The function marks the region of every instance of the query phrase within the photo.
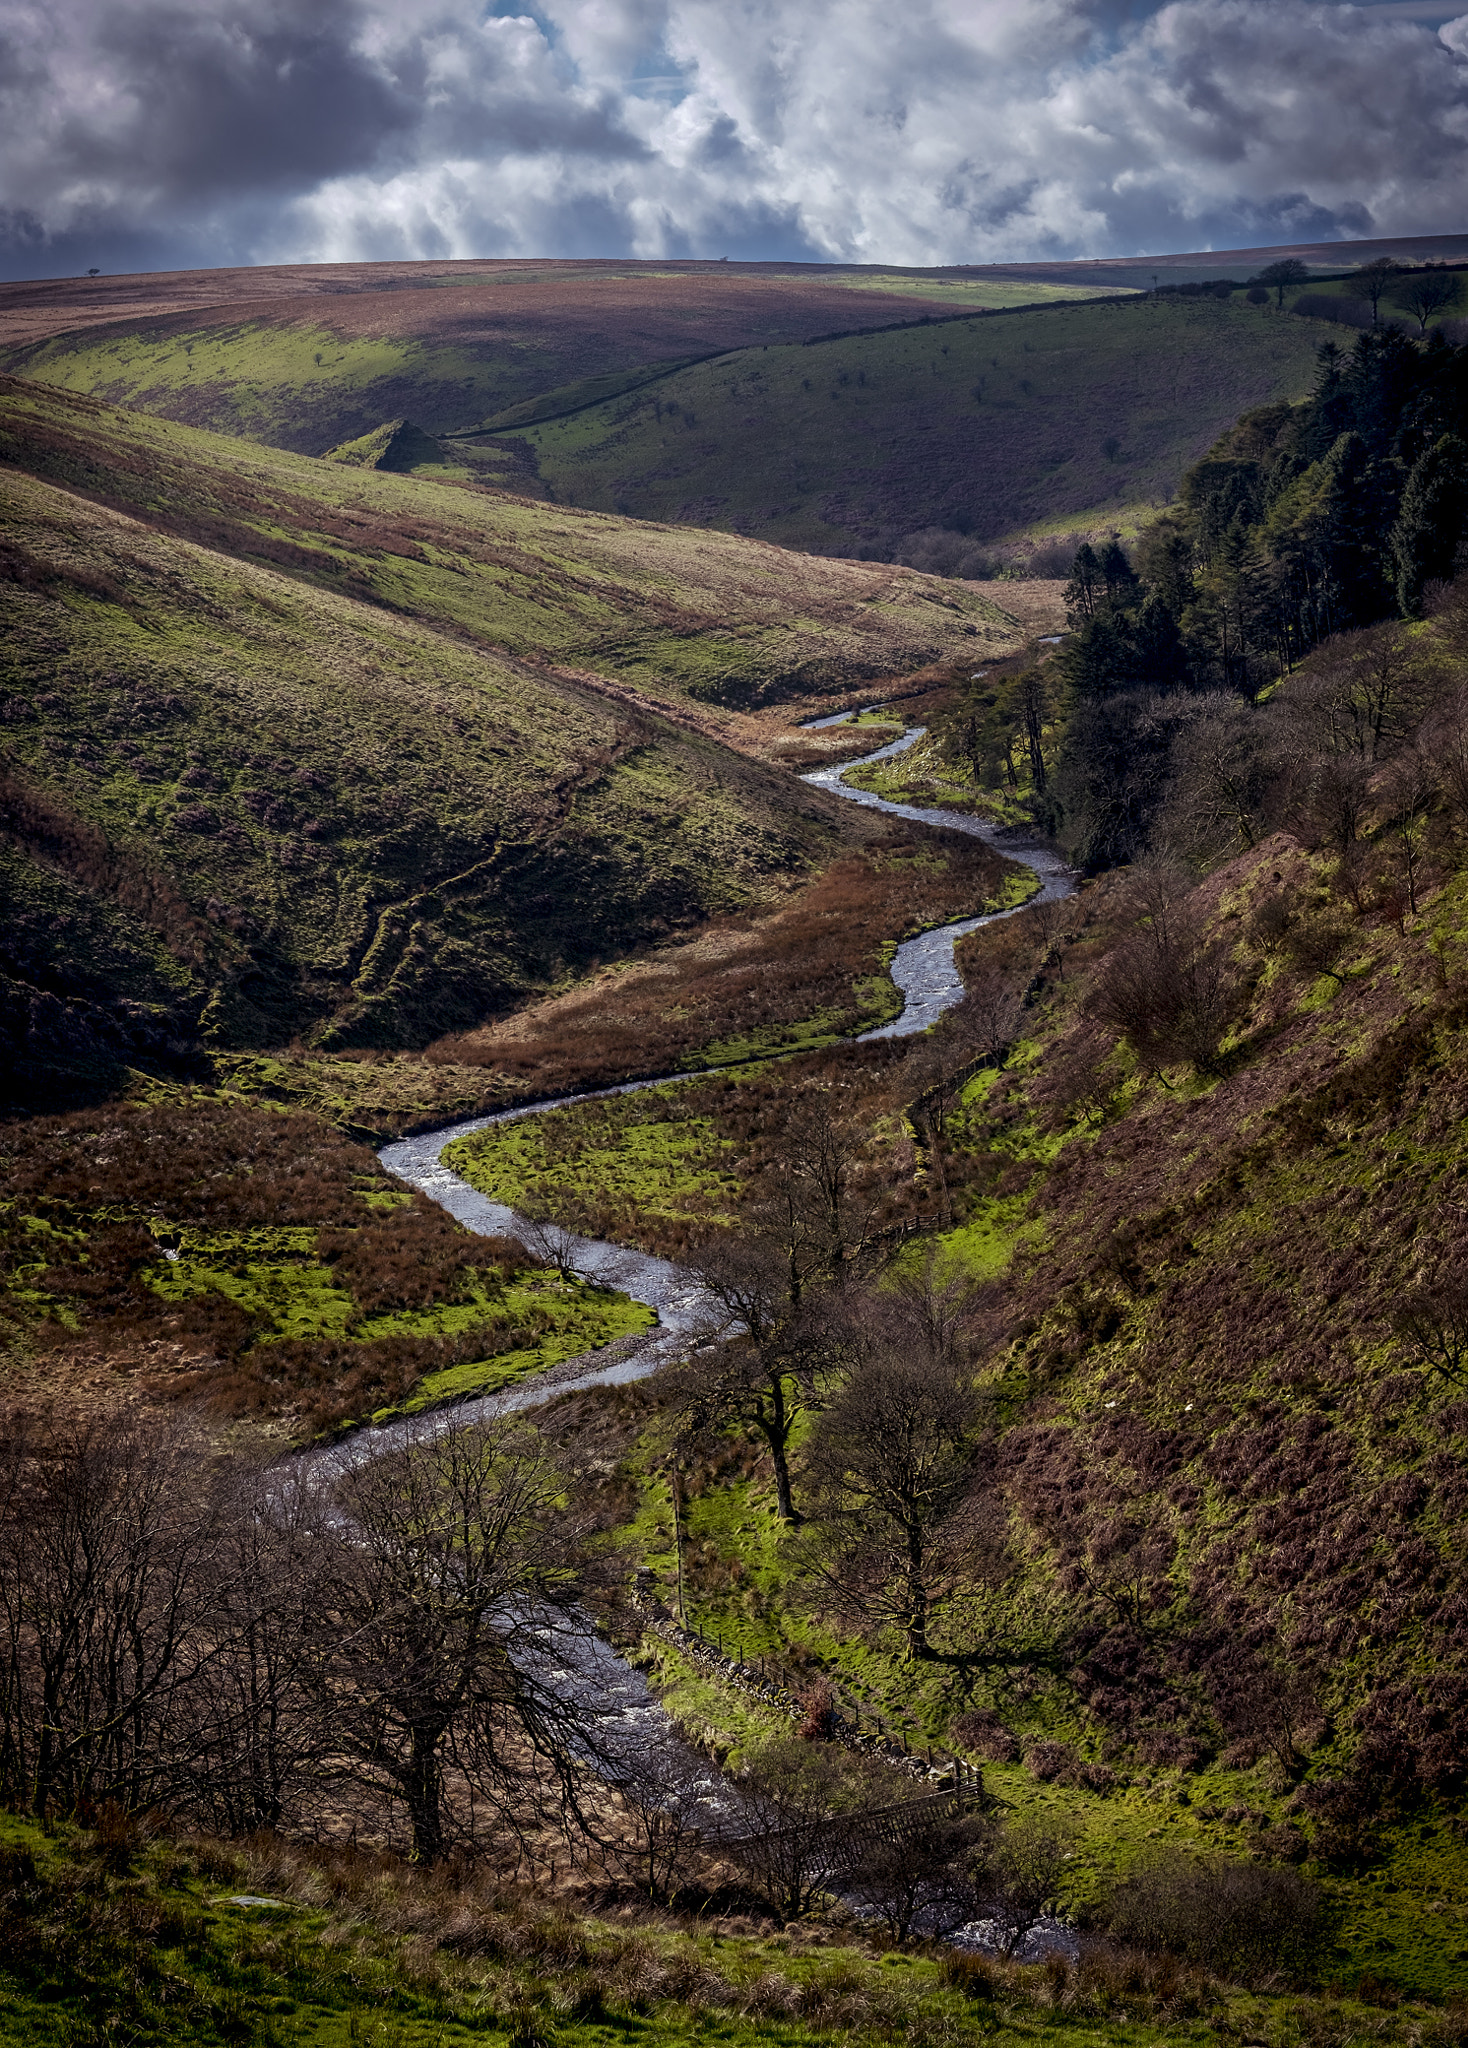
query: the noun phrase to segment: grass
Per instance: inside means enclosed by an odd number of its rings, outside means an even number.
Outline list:
[[[61,1392],[83,1408],[131,1388],[146,1399],[194,1399],[222,1425],[240,1421],[298,1437],[483,1391],[653,1326],[654,1313],[620,1293],[536,1268],[516,1244],[470,1234],[429,1201],[386,1179],[371,1152],[301,1115],[198,1092],[11,1126],[4,1134],[0,1242],[0,1327],[7,1399]]]
[[[1002,306],[1055,297],[1092,297],[1087,283],[1062,287],[813,266],[791,275],[721,265],[686,270],[613,262],[450,269],[422,266],[338,265],[326,295],[291,270],[249,278],[254,288],[240,293],[238,277],[212,273],[200,310],[169,310],[167,284],[150,310],[146,288],[128,294],[127,317],[96,324],[96,289],[52,301],[49,335],[32,313],[25,341],[0,352],[0,364],[62,387],[314,454],[405,414],[433,433],[466,429],[487,418],[506,423],[616,392],[692,357],[805,337],[847,325],[911,320],[921,307]]]
[[[64,396],[39,384],[4,380],[0,454],[8,464],[108,504],[157,528],[477,643],[497,664],[504,653],[595,674],[654,697],[743,704],[822,693],[918,668],[941,657],[1011,650],[1019,636],[993,595],[905,571],[792,557],[728,538],[631,524],[374,470],[319,463],[260,447],[242,462],[238,442]]]
[[[1029,875],[967,836],[924,834],[833,863],[823,874],[776,901],[764,916],[719,919],[686,943],[669,943],[636,962],[618,963],[494,1028],[445,1039],[430,1052],[464,1073],[475,1062],[521,1099],[540,1099],[621,1081],[814,1051],[896,1014],[900,1001],[887,969],[895,942],[918,931],[1005,904],[1028,885]]]
[[[854,787],[873,792],[891,801],[923,807],[955,809],[1000,824],[1028,823],[1027,812],[1021,807],[1020,794],[1002,787],[979,787],[965,767],[945,758],[937,735],[930,735],[891,760],[850,768],[844,778]]]
[[[216,1295],[239,1308],[256,1328],[255,1347],[286,1341],[305,1343],[343,1340],[367,1346],[392,1338],[452,1338],[471,1346],[485,1338],[493,1344],[492,1355],[424,1373],[405,1399],[374,1410],[374,1421],[472,1394],[490,1392],[551,1365],[653,1327],[655,1312],[612,1290],[538,1271],[506,1273],[493,1265],[473,1269],[455,1301],[366,1315],[350,1291],[339,1284],[335,1270],[314,1261],[318,1234],[309,1229],[232,1232],[168,1231],[179,1243],[177,1259],[144,1276],[144,1284],[165,1304],[196,1302]],[[384,1190],[371,1199],[382,1210],[399,1198]],[[258,1361],[268,1374],[269,1358]]]
[[[889,293],[911,297],[952,310],[1004,310],[1056,301],[1075,302],[1121,295],[1127,289],[1104,285],[1034,283],[1029,281],[938,276],[880,271],[849,276],[841,281],[852,291]]]
[[[1437,2013],[1416,2003],[1391,2012],[1344,1996],[1256,1995],[1159,1971],[1107,1972],[1056,1983],[1044,1970],[998,1965],[967,1986],[932,1953],[884,1951],[852,1929],[781,1932],[724,1917],[701,1922],[643,1912],[631,1921],[598,1913],[573,1892],[554,1902],[474,1874],[436,1878],[367,1852],[300,1849],[264,1838],[238,1850],[214,1841],[130,1840],[6,1817],[0,1824],[7,1951],[0,1965],[0,2040],[54,2048],[123,2028],[139,2044],[386,2044],[422,2048],[472,2041],[500,2044],[553,2041],[567,2048],[629,2048],[719,2042],[731,2048],[803,2048],[825,2041],[963,2048],[982,2042],[1039,2048],[1161,2048],[1164,2043],[1219,2040],[1402,2044],[1451,2039]],[[233,1904],[236,1894],[269,1899],[264,1907]]]
[[[681,1090],[661,1088],[516,1121],[459,1139],[444,1151],[445,1163],[483,1193],[512,1206],[543,1202],[569,1218],[588,1197],[595,1201],[599,1219],[613,1211],[624,1224],[638,1217],[644,1224],[632,1237],[645,1236],[647,1223],[712,1225],[726,1220],[740,1183],[730,1169],[734,1148],[706,1116],[679,1114]]]
[[[1038,521],[1077,516],[1116,523],[1129,509],[1170,498],[1182,471],[1242,409],[1274,397],[1302,395],[1311,385],[1320,326],[1307,321],[1266,321],[1230,303],[1120,300],[769,349],[690,368],[645,391],[524,431],[543,483],[562,501],[753,534],[791,546],[846,554],[935,525],[994,540]]]

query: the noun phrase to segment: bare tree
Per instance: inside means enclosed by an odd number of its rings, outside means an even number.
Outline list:
[[[74,1811],[79,1803],[113,1799],[130,1811],[174,1796],[186,1767],[191,1693],[203,1665],[218,1654],[215,1607],[220,1519],[213,1485],[200,1481],[201,1447],[185,1427],[168,1434],[116,1415],[81,1421],[11,1417],[1,1482],[6,1505],[0,1523],[0,1626],[2,1630],[0,1768],[7,1797],[37,1813]]]
[[[1392,824],[1386,839],[1387,858],[1402,883],[1412,915],[1419,913],[1418,893],[1426,852],[1427,824],[1438,794],[1440,770],[1421,741],[1406,749],[1389,767],[1382,794]]]
[[[516,1212],[519,1225],[518,1235],[525,1249],[537,1263],[554,1269],[563,1281],[572,1282],[578,1278],[587,1250],[585,1239],[567,1218],[564,1204],[554,1208],[534,1198],[528,1198]]]
[[[737,1833],[728,1850],[751,1876],[781,1919],[799,1918],[831,1886],[848,1856],[845,1826],[867,1801],[860,1768],[842,1752],[826,1744],[806,1743],[798,1737],[774,1738],[751,1753],[733,1785],[738,1808],[731,1824]]]
[[[319,1547],[312,1539],[317,1514],[312,1482],[300,1468],[288,1465],[246,1475],[228,1489],[218,1542],[212,1557],[215,1596],[199,1627],[209,1629],[220,1654],[202,1660],[195,1674],[181,1746],[187,1777],[187,1808],[198,1821],[224,1835],[239,1835],[300,1821],[318,1793],[321,1765],[331,1750],[332,1735],[311,1682],[315,1578]]]
[[[1001,1834],[993,1850],[984,1887],[986,1916],[993,1926],[997,1946],[1008,1957],[1022,1956],[1035,1927],[1056,1907],[1066,1865],[1074,1853],[1074,1835],[1063,1822],[1043,1817],[1012,1822]]]
[[[794,1503],[789,1454],[793,1434],[829,1361],[829,1335],[818,1307],[806,1298],[808,1279],[787,1245],[754,1235],[727,1233],[696,1250],[687,1261],[715,1311],[707,1335],[722,1340],[701,1349],[679,1370],[664,1377],[686,1427],[696,1432],[720,1429],[735,1421],[753,1427],[764,1440],[773,1466],[779,1518],[790,1525],[799,1519]]]
[[[871,1817],[852,1831],[850,1852],[840,1880],[841,1894],[877,1917],[894,1943],[901,1944],[913,1933],[940,1938],[979,1918],[985,1909],[984,1876],[997,1832],[989,1816],[938,1815],[908,1818],[899,1813],[884,1825],[880,1817]]]
[[[1420,723],[1431,696],[1431,680],[1423,668],[1418,644],[1403,638],[1400,627],[1380,626],[1339,635],[1311,666],[1288,679],[1278,694],[1279,712],[1297,750],[1307,757],[1352,757],[1372,762],[1386,759],[1408,741]]]
[[[1351,275],[1349,282],[1354,283],[1362,296],[1371,302],[1373,327],[1379,323],[1379,303],[1389,286],[1402,274],[1403,266],[1392,258],[1381,256],[1360,265]]]
[[[1425,336],[1430,318],[1436,313],[1444,312],[1457,306],[1461,298],[1462,278],[1458,273],[1428,269],[1410,276],[1393,294],[1393,303],[1418,320],[1420,334]]]
[[[1086,1009],[1094,1020],[1124,1035],[1139,1059],[1157,1069],[1183,1059],[1205,1073],[1216,1066],[1221,1044],[1234,1014],[1234,988],[1223,943],[1214,940],[1188,898],[1188,878],[1163,866],[1139,868],[1135,899],[1141,915],[1136,932],[1113,950],[1088,995]]]
[[[416,1861],[437,1862],[456,1838],[473,1837],[487,1824],[518,1837],[576,1814],[578,1771],[597,1751],[587,1709],[555,1681],[555,1663],[570,1654],[563,1640],[584,1632],[574,1604],[581,1582],[574,1537],[560,1506],[563,1482],[524,1425],[510,1419],[475,1430],[449,1430],[348,1471],[323,1509],[314,1535],[320,1551],[313,1620],[313,1684],[331,1726],[342,1775],[406,1811]]]
[[[653,1754],[642,1750],[617,1756],[606,1772],[621,1799],[621,1824],[601,1846],[602,1864],[616,1877],[635,1886],[655,1905],[672,1907],[689,1882],[703,1850],[703,1834],[711,1816],[707,1786],[712,1766],[692,1749],[663,1744]]]
[[[770,1176],[772,1193],[748,1210],[741,1230],[721,1233],[696,1249],[687,1260],[712,1306],[708,1334],[727,1341],[694,1357],[672,1384],[690,1427],[706,1429],[741,1420],[759,1431],[771,1454],[781,1520],[796,1522],[788,1452],[795,1427],[823,1380],[840,1360],[844,1325],[831,1305],[845,1288],[886,1254],[880,1219],[883,1190],[878,1182],[863,1189],[856,1173],[856,1148],[821,1101],[799,1103],[788,1120]]]
[[[968,1491],[974,1461],[969,1436],[978,1418],[978,1404],[952,1356],[926,1337],[917,1317],[902,1317],[874,1302],[867,1311],[873,1335],[840,1394],[821,1416],[811,1442],[808,1467],[815,1494],[806,1556],[811,1567],[848,1610],[899,1629],[910,1658],[931,1657],[930,1630],[934,1609],[948,1583],[942,1531]]]
[[[1397,1334],[1417,1363],[1439,1374],[1452,1385],[1468,1384],[1468,1271],[1458,1264],[1445,1265],[1435,1277],[1404,1295],[1394,1320]]]
[[[1173,845],[1188,859],[1208,862],[1253,846],[1261,834],[1271,784],[1278,770],[1269,727],[1256,710],[1232,693],[1214,692],[1196,699],[1191,719],[1179,726],[1171,753],[1171,786],[1153,841]]]

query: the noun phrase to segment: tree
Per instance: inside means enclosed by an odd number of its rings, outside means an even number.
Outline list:
[[[1277,310],[1282,312],[1284,294],[1287,289],[1307,282],[1309,274],[1306,265],[1298,259],[1289,258],[1278,261],[1261,270],[1253,282],[1275,290]]]
[[[1014,686],[1014,700],[1021,722],[1030,763],[1032,786],[1036,795],[1043,797],[1047,784],[1047,768],[1043,747],[1045,725],[1052,715],[1051,697],[1044,670],[1037,665],[1023,671]]]
[[[1406,618],[1420,616],[1424,585],[1430,580],[1451,579],[1468,509],[1468,446],[1456,435],[1444,435],[1421,454],[1409,474],[1389,543],[1398,605]]]
[[[1189,719],[1177,727],[1170,758],[1171,780],[1156,836],[1188,859],[1208,863],[1254,845],[1262,832],[1268,796],[1280,770],[1270,727],[1257,711],[1234,694],[1219,691],[1191,698]]]
[[[716,1313],[707,1333],[716,1342],[666,1381],[689,1426],[700,1431],[739,1421],[755,1429],[767,1445],[774,1474],[779,1518],[790,1525],[799,1519],[794,1503],[789,1460],[790,1443],[824,1365],[826,1332],[822,1319],[805,1301],[812,1277],[801,1257],[803,1247],[751,1232],[729,1232],[695,1250],[687,1262]]]
[[[1380,300],[1394,280],[1402,274],[1403,266],[1397,261],[1387,256],[1380,256],[1361,265],[1353,272],[1350,280],[1371,303],[1373,327],[1378,324]]]
[[[984,1886],[984,1909],[992,1925],[997,1944],[1006,1957],[1022,1957],[1034,1929],[1055,1906],[1067,1863],[1074,1853],[1074,1836],[1063,1822],[1041,1817],[1010,1823],[999,1836],[991,1856]]]
[[[1438,270],[1425,270],[1412,276],[1393,293],[1393,303],[1417,319],[1420,334],[1426,335],[1428,322],[1432,315],[1457,307],[1461,297],[1462,279],[1459,274]]]
[[[533,1197],[528,1197],[516,1213],[521,1241],[533,1260],[556,1271],[562,1280],[569,1283],[577,1279],[580,1267],[589,1249],[588,1239],[577,1232],[570,1221],[566,1220],[563,1206],[558,1204],[556,1209]]]
[[[1451,1385],[1468,1384],[1468,1270],[1457,1264],[1448,1264],[1431,1280],[1411,1290],[1402,1300],[1395,1319],[1396,1332],[1417,1363],[1437,1373]]]
[[[1098,570],[1104,584],[1106,599],[1113,604],[1125,604],[1138,588],[1138,578],[1117,536],[1113,535],[1107,541],[1097,559]]]
[[[0,1480],[5,1509],[0,1525],[0,1777],[8,1799],[39,1814],[111,1799],[130,1811],[169,1798],[189,1785],[194,1688],[203,1665],[219,1654],[217,1557],[221,1520],[215,1488],[199,1479],[202,1448],[187,1430],[164,1433],[138,1421],[111,1416],[93,1420],[15,1419]]]
[[[333,1731],[324,1720],[311,1681],[316,1564],[314,1485],[307,1471],[289,1465],[246,1475],[227,1495],[214,1559],[214,1597],[205,1623],[218,1653],[201,1661],[189,1691],[187,1757],[187,1808],[202,1824],[226,1836],[300,1823],[321,1792],[322,1765],[332,1752]]]
[[[862,1316],[873,1334],[837,1399],[820,1415],[807,1463],[814,1492],[807,1556],[820,1577],[850,1611],[886,1622],[901,1632],[910,1659],[931,1657],[930,1624],[944,1581],[943,1529],[969,1489],[973,1460],[969,1437],[980,1411],[940,1326],[907,1303],[890,1310],[873,1301]]]
[[[1221,1043],[1233,1015],[1233,989],[1224,945],[1212,939],[1186,898],[1186,879],[1155,867],[1141,875],[1136,903],[1143,916],[1136,933],[1113,950],[1089,995],[1086,1012],[1098,1022],[1124,1035],[1140,1060],[1156,1069],[1184,1059],[1202,1073],[1215,1068]]]
[[[1070,578],[1063,596],[1068,620],[1073,628],[1095,616],[1096,610],[1105,593],[1105,582],[1098,559],[1089,542],[1083,542],[1075,557]]]
[[[703,1833],[713,1811],[709,1797],[712,1768],[705,1757],[678,1741],[644,1749],[640,1741],[617,1752],[606,1771],[621,1800],[622,1826],[600,1846],[602,1863],[612,1874],[635,1885],[654,1905],[672,1907],[689,1879],[702,1845]]]
[[[569,1655],[564,1641],[586,1632],[576,1602],[582,1585],[574,1535],[561,1509],[561,1480],[524,1424],[508,1419],[483,1428],[447,1430],[349,1469],[321,1505],[314,1536],[319,1555],[312,1627],[313,1685],[332,1732],[339,1773],[405,1810],[415,1861],[437,1863],[456,1839],[474,1839],[488,1824],[520,1840],[576,1811],[577,1774],[598,1753],[588,1705],[557,1686],[555,1664]]]
[[[846,1855],[842,1822],[866,1804],[860,1769],[830,1744],[808,1743],[793,1736],[772,1739],[749,1754],[733,1788],[738,1805],[731,1825],[738,1831],[726,1848],[749,1873],[781,1919],[799,1918],[831,1884]]]
[[[687,1263],[701,1282],[708,1304],[708,1335],[730,1340],[692,1360],[672,1385],[691,1425],[701,1429],[740,1419],[759,1431],[771,1452],[781,1519],[796,1521],[787,1451],[795,1423],[826,1375],[841,1358],[845,1327],[836,1306],[844,1289],[874,1269],[885,1255],[886,1234],[880,1220],[886,1191],[881,1177],[861,1174],[857,1144],[818,1095],[798,1101],[788,1114],[766,1178],[773,1192],[747,1209],[738,1230],[722,1232],[695,1249]]]
[[[988,1816],[918,1816],[883,1827],[880,1823],[852,1828],[852,1847],[840,1878],[841,1893],[880,1921],[891,1941],[900,1946],[915,1929],[927,1938],[941,1938],[978,1919],[985,1910],[984,1874],[996,1831]]]

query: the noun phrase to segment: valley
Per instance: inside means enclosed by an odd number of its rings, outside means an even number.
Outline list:
[[[1468,1987],[1462,1134],[1468,1110],[1468,610],[1456,569],[1468,506],[1468,352],[1457,342],[1100,280],[863,274],[563,265],[381,270],[157,282],[158,303],[12,340],[0,389],[0,1001],[6,1019],[0,1225],[6,1471],[0,1980],[34,2040],[120,2013],[140,2040],[614,2042],[1217,2042],[1452,2048]]]

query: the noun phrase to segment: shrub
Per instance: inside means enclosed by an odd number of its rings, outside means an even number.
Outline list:
[[[1053,1741],[1042,1741],[1031,1748],[1024,1756],[1025,1767],[1033,1777],[1042,1782],[1061,1782],[1069,1784],[1076,1782],[1078,1760],[1069,1745]]]
[[[987,1761],[1005,1763],[1017,1761],[1020,1755],[1020,1744],[996,1712],[986,1709],[974,1709],[959,1717],[952,1725],[953,1740],[963,1749]]]
[[[1254,1982],[1280,1972],[1296,1979],[1310,1974],[1321,1953],[1325,1934],[1324,1906],[1319,1890],[1293,1870],[1217,1860],[1202,1864],[1178,1855],[1164,1857],[1133,1872],[1115,1888],[1105,1915],[1114,1938],[1149,1951],[1166,1951],[1206,1969]]]

